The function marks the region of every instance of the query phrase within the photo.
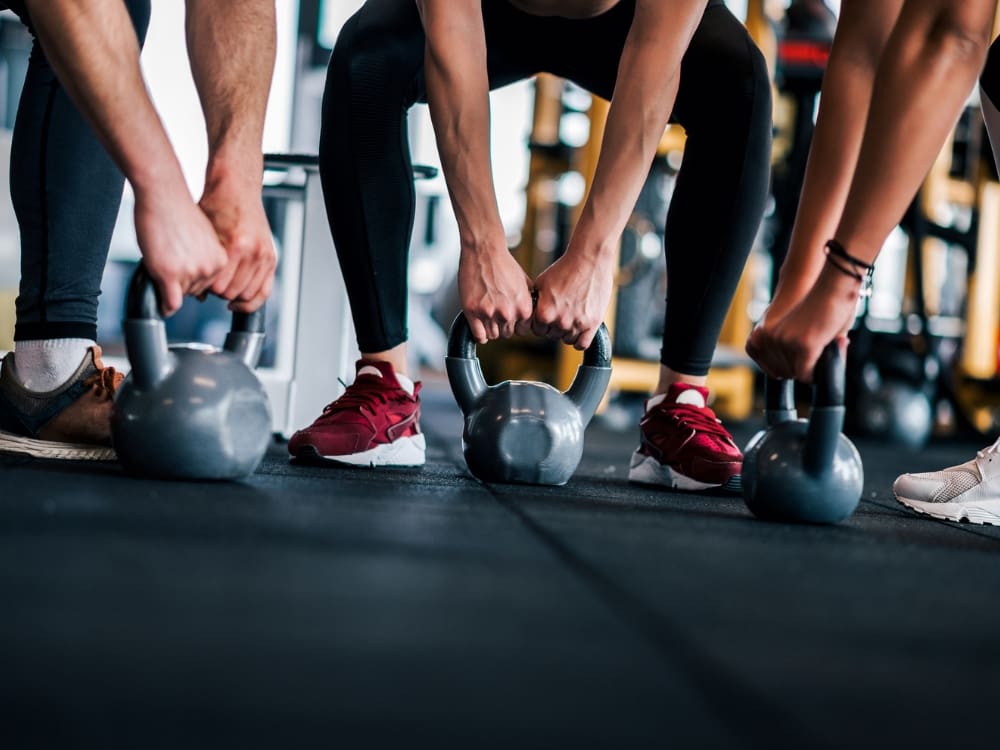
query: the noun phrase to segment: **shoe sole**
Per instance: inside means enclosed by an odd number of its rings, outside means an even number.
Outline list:
[[[1000,526],[1000,501],[984,501],[980,503],[931,503],[914,500],[895,495],[897,502],[906,507],[921,514],[940,520],[956,522],[967,522],[979,525],[985,525]]]
[[[732,494],[742,494],[741,475],[732,476],[723,484],[702,482],[684,475],[661,463],[654,458],[635,451],[631,459],[628,478],[631,483],[667,487],[687,491],[701,491],[719,489]]]
[[[114,449],[109,447],[83,444],[41,440],[24,437],[0,431],[0,452],[9,454],[26,455],[37,458],[59,460],[94,461],[111,462],[117,461],[117,455]]]
[[[414,436],[400,438],[391,443],[379,445],[374,448],[354,454],[342,455],[323,455],[313,446],[305,446],[296,453],[294,457],[306,460],[320,460],[321,462],[347,466],[376,468],[381,467],[397,467],[401,468],[421,466],[425,464],[425,454],[426,446],[424,434],[419,434]]]

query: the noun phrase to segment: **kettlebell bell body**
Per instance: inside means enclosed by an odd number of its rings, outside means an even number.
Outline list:
[[[863,489],[863,475],[860,455],[852,442],[842,434],[838,433],[828,469],[814,473],[807,468],[806,446],[810,421],[805,419],[796,419],[773,426],[754,444],[750,445],[744,455],[742,479],[746,504],[754,515],[765,520],[833,524],[848,518],[857,509]]]
[[[843,361],[835,341],[825,350],[816,367],[813,403],[808,420],[796,417],[792,381],[766,380],[767,429],[754,437],[745,449],[742,470],[742,490],[746,504],[754,515],[765,520],[825,524],[837,523],[849,517],[858,506],[863,489],[863,464],[856,447],[841,431],[845,414]]]
[[[226,480],[244,478],[257,469],[271,438],[271,412],[266,393],[253,371],[263,342],[263,309],[249,315],[234,314],[234,325],[223,350],[201,345],[167,347],[165,328],[152,282],[141,263],[130,284],[124,328],[127,350],[132,370],[116,391],[111,418],[112,440],[120,461],[129,473],[156,478]]]
[[[610,336],[603,324],[588,350],[571,387],[564,394],[549,384],[519,380],[486,385],[464,313],[459,313],[452,326],[446,365],[452,390],[465,417],[463,429],[463,452],[470,471],[482,481],[547,485],[563,485],[570,479],[582,456],[585,429],[605,392],[610,378]]]

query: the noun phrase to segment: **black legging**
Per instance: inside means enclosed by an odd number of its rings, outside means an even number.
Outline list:
[[[771,124],[770,87],[765,62],[741,23],[717,0],[712,0],[683,59],[679,91],[671,120],[686,128],[687,142],[666,225],[668,288],[662,363],[678,372],[698,375],[707,373],[721,326],[761,219],[768,186]],[[408,248],[414,212],[414,192],[406,128],[407,108],[425,99],[423,68],[425,38],[414,0],[369,0],[342,28],[330,63],[323,105],[320,166],[329,220],[350,299],[360,351],[383,351],[406,341]],[[634,12],[634,0],[623,0],[608,12],[585,21],[521,13],[504,0],[482,0],[491,89],[546,71],[569,80],[608,100],[612,95],[620,58]]]
[[[98,301],[102,277],[122,195],[124,177],[62,88],[36,39],[32,49],[14,128],[11,149],[10,181],[11,195],[20,231],[21,251],[21,277],[16,309],[15,340],[74,337],[96,339]],[[141,45],[150,17],[150,0],[123,0],[128,8]],[[11,1],[6,3],[31,27],[23,2]]]

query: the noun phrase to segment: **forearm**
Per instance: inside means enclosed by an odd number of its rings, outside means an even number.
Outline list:
[[[985,57],[996,1],[992,0],[963,1],[960,8],[935,9],[958,4],[943,2],[907,3],[883,55],[874,86],[873,101],[849,197],[835,235],[854,257],[873,263],[887,237],[915,195],[975,83]]]
[[[93,128],[97,136],[139,195],[154,190],[187,191],[182,171],[161,121],[148,95],[140,67],[138,41],[127,11],[121,0],[28,0],[27,5],[40,43],[61,84]]]
[[[861,0],[847,0],[843,3],[829,62],[824,77],[820,107],[810,149],[800,200],[787,255],[780,272],[777,294],[788,291],[796,297],[810,287],[822,268],[825,256],[821,251],[825,242],[833,236],[842,213],[854,173],[868,115],[877,67],[903,0],[887,0],[874,4]]]
[[[679,80],[676,76],[670,81],[657,81],[654,95],[643,94],[639,80],[627,85],[626,90],[617,93],[608,114],[602,145],[591,188],[583,207],[567,253],[586,252],[595,260],[606,259],[616,253],[617,243],[646,179],[671,111]]]
[[[498,244],[505,246],[504,233],[497,204],[491,166],[488,84],[486,73],[485,47],[480,54],[478,50],[470,51],[472,58],[460,66],[429,45],[425,62],[425,71],[428,100],[443,170],[459,228],[463,251],[489,250]]]
[[[275,0],[187,0],[186,33],[191,69],[206,121],[209,155],[206,185],[217,179],[237,179],[258,186],[261,178],[263,129],[270,87],[274,69],[276,42]]]
[[[619,63],[614,95],[608,114],[600,153],[591,186],[567,252],[571,254],[584,253],[596,260],[606,260],[615,254],[618,240],[639,195],[674,105],[680,80],[681,59],[704,11],[705,2],[679,2],[673,5],[649,2],[638,4],[635,17]]]

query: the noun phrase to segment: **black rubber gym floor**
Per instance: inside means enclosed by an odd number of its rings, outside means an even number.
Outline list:
[[[688,495],[629,486],[624,479],[636,432],[594,423],[588,432],[585,458],[570,484],[562,488],[484,485],[467,475],[460,450],[460,419],[445,384],[425,388],[424,426],[428,439],[428,465],[421,470],[378,471],[289,465],[278,445],[252,480],[235,484],[174,483],[132,479],[115,467],[0,457],[0,747],[449,747],[994,748],[1000,700],[1000,528],[950,524],[913,515],[893,501],[890,482],[901,471],[938,468],[970,458],[978,443],[937,443],[917,454],[859,441],[866,468],[866,495],[856,515],[838,527],[803,527],[753,520],[738,497]],[[759,425],[736,425],[737,438],[745,440]]]

